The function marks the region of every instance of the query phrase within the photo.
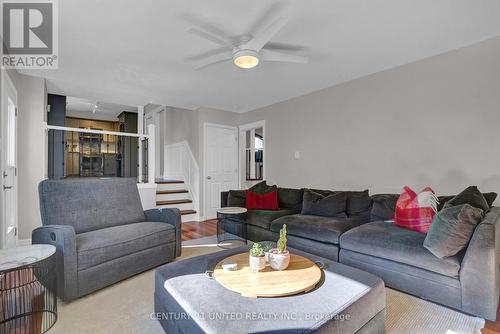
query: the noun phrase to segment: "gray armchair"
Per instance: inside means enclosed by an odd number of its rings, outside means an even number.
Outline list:
[[[57,248],[57,292],[59,297],[65,301],[72,300],[149,269],[170,261],[181,254],[181,217],[178,209],[155,209],[143,211],[135,179],[115,178],[105,179],[45,180],[39,184],[40,207],[43,226],[32,231],[32,244],[52,244]]]

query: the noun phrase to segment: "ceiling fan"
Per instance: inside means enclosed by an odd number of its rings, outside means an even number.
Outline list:
[[[95,114],[97,112],[101,112],[102,110],[99,102],[96,102],[92,107],[92,113]]]
[[[249,69],[255,67],[262,61],[288,62],[295,63],[307,63],[309,58],[285,52],[294,49],[301,49],[301,47],[290,47],[284,44],[270,42],[274,35],[286,25],[287,21],[284,17],[276,17],[272,20],[268,20],[252,33],[235,38],[231,38],[222,31],[208,24],[199,24],[203,28],[190,28],[188,32],[208,40],[223,47],[209,53],[205,56],[196,57],[201,59],[196,65],[195,69],[200,70],[209,66],[223,62],[232,61],[238,67],[245,69]]]

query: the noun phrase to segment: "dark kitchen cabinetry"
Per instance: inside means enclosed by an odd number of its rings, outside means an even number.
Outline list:
[[[138,177],[138,138],[134,137],[127,137],[119,136],[117,146],[118,151],[117,164],[117,175],[123,177]],[[137,113],[123,112],[118,116],[119,124],[119,131],[129,133],[137,133]]]
[[[48,176],[52,179],[59,179],[64,178],[65,166],[65,136],[64,131],[58,130],[52,130],[48,132]],[[66,110],[66,97],[60,95],[48,94],[47,97],[47,125],[65,126]]]
[[[99,177],[103,176],[103,157],[101,153],[101,147],[103,139],[103,135],[97,134],[81,133],[79,137],[80,145],[80,176],[87,177]]]

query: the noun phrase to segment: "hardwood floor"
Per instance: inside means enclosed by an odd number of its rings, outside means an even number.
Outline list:
[[[211,220],[207,221],[199,222],[195,221],[191,222],[186,222],[182,224],[182,240],[185,241],[209,236],[216,235],[217,231],[217,220]],[[500,306],[497,315],[497,321],[494,322],[490,321],[486,321],[485,326],[482,331],[482,334],[500,334]]]
[[[186,222],[182,223],[182,241],[185,241],[209,236],[216,235],[217,231],[217,220],[210,220],[206,221],[200,222],[195,221],[191,222]]]
[[[490,321],[486,321],[485,326],[482,331],[482,334],[500,334],[500,306],[497,311],[497,321],[494,322]]]

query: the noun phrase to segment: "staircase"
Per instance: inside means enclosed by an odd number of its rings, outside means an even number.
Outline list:
[[[182,222],[193,221],[196,219],[196,212],[193,208],[193,202],[184,181],[174,180],[156,180],[157,187],[156,198],[156,204],[157,208],[178,208],[181,212]]]

